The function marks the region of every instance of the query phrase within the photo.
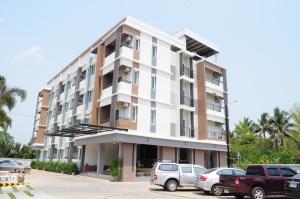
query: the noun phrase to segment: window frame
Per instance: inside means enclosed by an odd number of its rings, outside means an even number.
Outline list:
[[[281,175],[279,169],[280,168],[269,167],[268,169],[267,167],[267,172],[268,176],[276,177],[280,177]],[[272,175],[274,174],[269,172],[270,170],[274,170],[275,171],[276,170],[278,175]]]
[[[131,121],[133,122],[137,122],[138,107],[139,106],[133,105],[131,108]]]
[[[139,83],[139,71],[138,70],[134,70],[133,73],[133,83],[134,85],[138,85]]]
[[[151,89],[152,91],[156,91],[157,85],[157,80],[156,76],[151,76]]]
[[[158,58],[157,57],[157,45],[154,45],[153,43],[152,48],[151,55],[152,53],[151,57],[154,59]]]
[[[150,114],[150,121],[151,125],[156,125],[156,110],[155,109],[151,109]]]

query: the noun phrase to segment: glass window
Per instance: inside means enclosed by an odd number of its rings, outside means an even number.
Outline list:
[[[139,78],[139,71],[134,71],[133,76],[133,82],[136,86],[138,84]]]
[[[278,168],[267,168],[268,175],[271,176],[280,176],[280,174],[278,170]]]
[[[156,76],[152,76],[151,79],[151,88],[152,90],[156,90]]]
[[[167,171],[178,171],[178,166],[174,164],[161,164],[158,169],[158,170]]]
[[[246,172],[239,170],[234,170],[235,175],[240,176],[245,176],[246,174]]]
[[[233,170],[231,169],[224,169],[219,171],[218,170],[217,175],[234,175]]]
[[[252,167],[248,167],[246,173],[246,175],[260,176],[264,176],[264,171],[262,167],[260,166],[254,166]]]
[[[183,166],[181,167],[182,173],[192,173],[192,167],[190,166]]]
[[[156,124],[156,110],[151,110],[151,124],[154,125]]]
[[[194,171],[195,175],[202,174],[206,171],[206,169],[198,167],[194,167]]]
[[[138,121],[137,120],[137,109],[139,109],[135,106],[132,106],[132,111],[131,109],[132,113],[131,111],[132,115],[131,121],[132,120],[134,122]]]
[[[135,39],[134,49],[137,51],[139,51],[140,45],[140,40],[139,39]]]
[[[281,172],[281,174],[285,177],[294,177],[292,176],[296,175],[296,172],[291,169],[287,168],[280,168]]]
[[[156,58],[157,56],[157,46],[153,45],[152,48],[152,58]]]
[[[204,174],[209,174],[217,170],[215,167],[214,169],[210,169],[204,172]]]

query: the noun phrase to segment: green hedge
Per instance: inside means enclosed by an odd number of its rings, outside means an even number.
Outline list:
[[[78,169],[76,164],[74,163],[55,162],[50,162],[38,161],[32,161],[31,164],[31,168],[36,169],[49,171],[62,173],[60,172],[62,172],[66,174],[78,174]]]

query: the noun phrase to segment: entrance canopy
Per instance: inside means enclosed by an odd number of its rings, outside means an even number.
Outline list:
[[[76,137],[86,135],[90,135],[99,133],[104,132],[116,130],[125,131],[126,131],[127,133],[128,129],[112,127],[103,126],[99,125],[81,124],[79,124],[74,126],[66,128],[63,128],[54,132],[44,134],[48,136],[68,137]]]

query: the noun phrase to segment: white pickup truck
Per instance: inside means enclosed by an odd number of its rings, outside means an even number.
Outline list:
[[[161,186],[165,189],[169,191],[176,191],[178,187],[193,187],[194,185],[194,180],[196,175],[204,173],[207,169],[200,165],[185,164],[169,163],[162,162],[158,162],[156,163],[155,163],[152,169],[150,183],[156,185]]]

